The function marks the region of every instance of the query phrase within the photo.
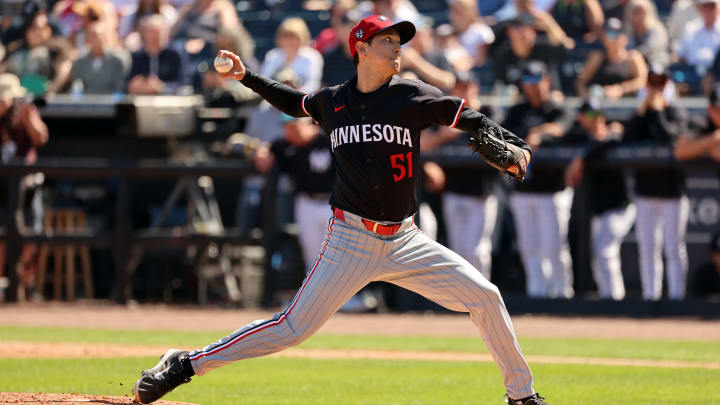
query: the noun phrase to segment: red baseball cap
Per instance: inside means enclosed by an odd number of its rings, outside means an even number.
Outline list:
[[[366,42],[373,36],[388,29],[393,28],[399,32],[401,40],[401,44],[404,44],[411,40],[415,34],[416,30],[415,26],[410,21],[402,21],[394,24],[390,19],[382,15],[373,15],[363,19],[357,24],[352,29],[348,40],[353,58],[356,53],[355,44],[358,42]]]

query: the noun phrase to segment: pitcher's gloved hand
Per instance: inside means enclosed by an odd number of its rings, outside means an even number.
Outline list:
[[[520,147],[506,142],[500,129],[495,127],[490,127],[483,129],[479,129],[470,136],[468,145],[477,153],[489,164],[514,180],[523,181],[527,170],[529,153]]]

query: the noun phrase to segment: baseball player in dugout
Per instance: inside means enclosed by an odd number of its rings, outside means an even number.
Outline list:
[[[380,14],[364,18],[351,31],[348,40],[357,68],[357,75],[341,85],[322,89],[315,94],[306,94],[247,70],[237,55],[221,50],[219,56],[232,58],[234,68],[220,77],[239,80],[284,113],[294,117],[310,117],[319,124],[330,139],[337,174],[329,201],[332,211],[324,240],[319,242],[317,257],[296,295],[285,310],[266,320],[255,321],[212,344],[191,352],[170,349],[153,368],[143,371],[134,388],[136,400],[141,403],[151,403],[192,378],[238,360],[268,355],[299,344],[318,330],[350,297],[371,281],[386,281],[420,294],[451,310],[469,313],[503,376],[509,403],[515,405],[545,405],[546,401],[533,389],[533,376],[518,344],[510,318],[498,289],[465,259],[421,233],[413,221],[416,208],[415,192],[419,166],[420,132],[429,125],[445,125],[459,128],[468,133],[471,146],[486,162],[512,178],[524,178],[531,152],[526,143],[473,109],[467,108],[463,99],[446,95],[426,83],[398,78],[401,60],[401,45],[409,41],[415,33],[415,25],[406,21],[395,23]]]
[[[567,238],[573,194],[573,189],[566,186],[564,182],[564,172],[562,168],[539,168],[534,168],[524,183],[518,183],[512,196],[510,202],[516,227],[519,248],[526,274],[526,289],[530,297],[570,298],[574,295],[571,258]],[[543,145],[562,143],[566,129],[566,114],[564,108],[551,98],[551,79],[545,64],[540,61],[531,61],[523,69],[519,83],[526,101],[510,107],[503,124],[511,131],[525,139],[534,148]]]

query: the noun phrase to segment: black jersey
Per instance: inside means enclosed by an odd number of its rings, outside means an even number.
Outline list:
[[[648,109],[644,115],[637,114],[631,119],[625,132],[624,140],[634,142],[648,142],[653,145],[663,145],[672,147],[679,135],[686,133],[687,123],[685,112],[672,106],[670,106],[663,110],[659,111]],[[635,194],[642,197],[676,198],[686,194],[685,173],[683,169],[676,161],[665,167],[647,169],[639,168],[635,170]]]
[[[551,122],[564,123],[567,117],[567,112],[562,106],[550,101],[544,103],[538,108],[534,108],[528,101],[514,105],[510,108],[504,120],[504,125],[523,139],[527,137],[529,131],[532,127]],[[516,184],[515,189],[520,192],[545,193],[553,193],[565,189],[564,174],[564,168],[551,168],[533,165],[529,167],[525,182]],[[562,144],[562,139],[548,139],[543,145]]]
[[[420,81],[402,79],[395,75],[378,89],[369,93],[361,93],[356,88],[357,76],[341,85],[323,89],[312,95],[302,93],[282,84],[248,72],[241,81],[282,111],[294,117],[311,116],[329,136],[335,162],[336,178],[330,201],[331,205],[372,220],[398,222],[414,214],[417,208],[415,192],[419,165],[419,133],[428,126],[435,124],[461,128],[467,131],[497,125],[482,114],[466,107],[463,99],[446,95],[436,88]],[[516,136],[501,128],[507,142],[529,150],[527,144]]]
[[[296,192],[303,192],[312,194],[321,193],[330,193],[335,175],[329,141],[326,136],[319,134],[309,144],[302,147],[293,146],[285,139],[280,139],[272,143],[271,150],[281,171],[289,173],[296,184]]]

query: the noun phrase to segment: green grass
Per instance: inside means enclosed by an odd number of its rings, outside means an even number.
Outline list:
[[[585,339],[557,339],[521,338],[520,342],[525,353],[531,355],[545,355],[669,360],[692,361],[720,361],[720,346],[719,342],[685,341],[668,341]],[[142,331],[107,330],[68,328],[3,327],[0,330],[0,341],[69,342],[109,343],[124,344],[201,347],[217,340],[228,332]],[[315,335],[300,346],[304,348],[361,349],[427,351],[488,352],[480,338],[404,336],[367,336]]]
[[[470,363],[364,360],[315,360],[284,358],[263,358],[243,361],[221,368],[180,387],[165,399],[216,405],[245,404],[435,404],[502,404],[502,381],[496,366],[491,363]],[[536,378],[535,388],[549,398],[553,405],[574,404],[593,405],[720,404],[720,392],[717,388],[720,370],[644,368],[538,364],[533,367]],[[123,358],[115,359],[48,360],[44,359],[0,360],[0,391],[73,392],[108,395],[129,395],[139,370],[155,363],[156,358]]]

